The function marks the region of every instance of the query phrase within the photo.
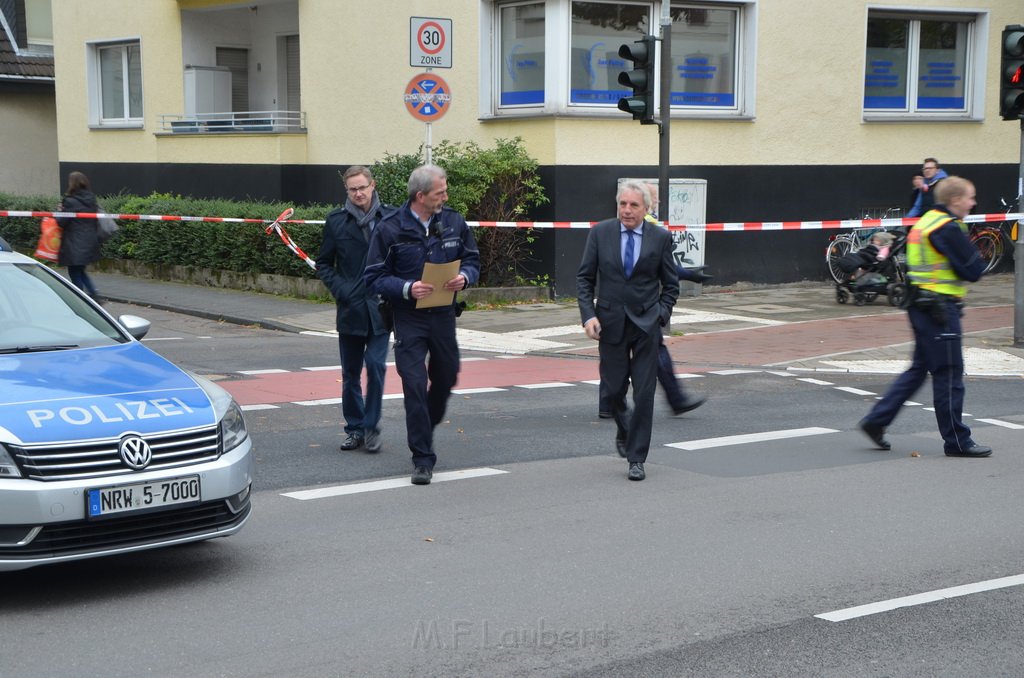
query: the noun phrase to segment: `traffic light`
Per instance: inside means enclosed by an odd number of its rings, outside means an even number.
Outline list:
[[[1005,120],[1018,120],[1024,116],[1024,26],[1020,25],[1005,26],[1002,32],[1000,76],[1000,115]]]
[[[620,98],[618,102],[618,109],[631,114],[634,120],[639,120],[644,124],[654,123],[655,55],[656,37],[648,35],[635,42],[621,45],[618,51],[619,57],[633,62],[633,70],[619,72],[618,84],[632,88],[632,96]]]

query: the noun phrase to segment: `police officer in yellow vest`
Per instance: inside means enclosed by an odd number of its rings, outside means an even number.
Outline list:
[[[947,457],[986,457],[992,453],[991,448],[975,443],[971,437],[971,429],[961,421],[964,397],[961,311],[967,288],[964,281],[976,282],[986,266],[967,236],[967,228],[962,220],[975,205],[975,186],[961,177],[948,177],[936,186],[935,207],[921,217],[908,234],[906,253],[910,286],[908,314],[915,340],[915,345],[911,365],[896,381],[858,425],[880,449],[888,450],[892,446],[884,436],[886,428],[895,418],[902,405],[919,389],[928,374],[932,375],[933,401],[936,418]]]

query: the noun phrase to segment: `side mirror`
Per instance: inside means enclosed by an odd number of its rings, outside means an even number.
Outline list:
[[[147,320],[138,316],[126,314],[119,316],[118,320],[127,332],[137,340],[142,340],[148,333],[151,327],[151,323]]]

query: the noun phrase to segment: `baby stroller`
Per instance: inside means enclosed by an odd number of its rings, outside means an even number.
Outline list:
[[[838,266],[846,275],[846,279],[836,285],[836,299],[838,303],[845,304],[852,298],[857,306],[872,302],[880,295],[885,295],[890,305],[899,307],[904,303],[907,293],[905,254],[906,234],[901,231],[884,231],[885,239],[891,239],[887,255],[879,259],[880,248],[873,243],[841,257],[838,262]]]

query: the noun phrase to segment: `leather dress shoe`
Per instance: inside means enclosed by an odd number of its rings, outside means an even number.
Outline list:
[[[974,444],[971,446],[961,450],[953,450],[947,449],[945,452],[946,456],[957,457],[989,457],[992,453],[992,448],[982,445]]]
[[[626,447],[626,434],[623,432],[621,432],[616,434],[616,448],[619,456],[624,458],[627,456]]]
[[[346,451],[358,449],[363,444],[364,440],[363,435],[359,433],[349,433],[339,446],[341,450]]]
[[[695,409],[699,407],[706,402],[707,398],[705,397],[692,396],[685,399],[681,405],[672,407],[673,413],[677,416]]]
[[[598,417],[601,419],[610,419],[614,416],[612,412],[608,411],[602,411],[604,410],[600,411],[599,410]]]
[[[628,479],[632,481],[641,481],[645,479],[645,473],[643,463],[637,462],[632,462],[629,464],[628,475]]]
[[[376,430],[367,430],[364,441],[366,451],[370,453],[378,453],[382,447],[382,440],[380,431]]]
[[[423,466],[417,466],[415,469],[411,477],[411,483],[415,485],[425,485],[430,484],[432,476],[432,471],[430,468]]]
[[[884,438],[885,427],[868,421],[863,418],[858,424],[859,427],[877,447],[883,450],[891,450],[891,443]]]

